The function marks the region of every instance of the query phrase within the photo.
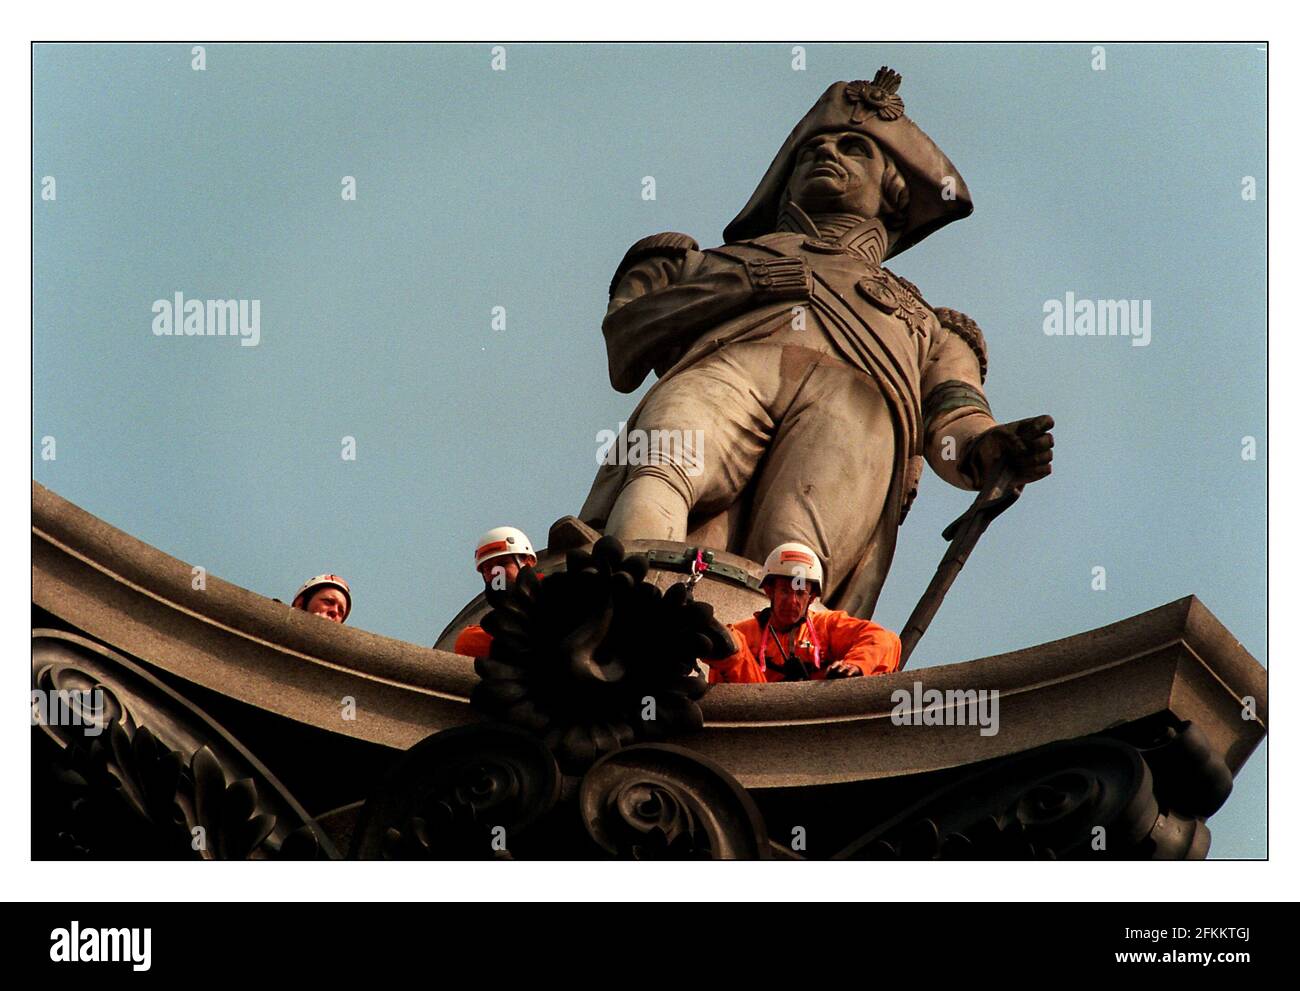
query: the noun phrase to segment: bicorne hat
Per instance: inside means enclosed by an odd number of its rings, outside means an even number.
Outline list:
[[[969,189],[951,161],[925,133],[903,113],[903,100],[897,95],[902,76],[883,66],[872,81],[836,82],[829,87],[788,136],[746,206],[727,227],[723,235],[728,244],[777,231],[782,194],[791,175],[798,150],[809,139],[826,132],[855,131],[868,135],[891,156],[908,185],[909,197],[906,220],[889,255],[897,255],[946,224],[969,215],[973,208]]]

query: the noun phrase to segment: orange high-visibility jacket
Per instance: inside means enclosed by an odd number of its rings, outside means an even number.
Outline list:
[[[453,649],[455,653],[476,658],[488,657],[493,639],[480,625],[471,625],[464,628],[457,637]]]
[[[887,674],[897,669],[901,658],[901,642],[896,634],[869,620],[858,619],[841,610],[817,609],[808,612],[795,637],[795,654],[809,671],[812,680],[823,680],[830,665],[842,661],[855,665],[866,675]],[[772,682],[786,680],[787,676],[781,669],[783,657],[775,642],[775,630],[767,638],[765,657],[766,669],[760,667],[763,633],[770,611],[766,608],[751,618],[729,626],[737,646],[736,652],[726,658],[709,661],[711,683],[739,683]],[[813,637],[820,649],[820,667],[814,668]]]

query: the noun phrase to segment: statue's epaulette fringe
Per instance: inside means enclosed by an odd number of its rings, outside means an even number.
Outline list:
[[[976,322],[966,314],[947,308],[941,307],[933,310],[942,325],[967,343],[975,354],[979,363],[981,383],[985,380],[988,368],[988,358],[985,338]]]
[[[645,258],[658,255],[672,257],[680,257],[690,251],[699,251],[698,241],[688,235],[675,232],[663,232],[642,238],[631,246],[625,254],[610,283],[609,293],[611,298],[619,282],[628,269]]]

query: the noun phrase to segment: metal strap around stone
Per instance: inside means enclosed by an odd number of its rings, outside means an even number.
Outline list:
[[[679,571],[689,575],[692,571],[692,566],[696,559],[695,549],[685,552],[679,552],[663,550],[651,550],[645,553],[652,568],[660,570]],[[704,551],[708,573],[712,574],[755,590],[761,589],[759,579],[740,567],[710,560],[712,552]]]

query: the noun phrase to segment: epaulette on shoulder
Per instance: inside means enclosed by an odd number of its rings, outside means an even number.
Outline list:
[[[629,248],[619,265],[611,281],[609,292],[611,298],[619,282],[628,269],[645,258],[658,255],[672,257],[681,257],[689,251],[699,251],[698,241],[688,235],[675,232],[663,232],[642,238]]]
[[[979,363],[981,383],[986,379],[988,365],[988,358],[985,338],[976,322],[966,314],[947,308],[935,308],[936,315],[943,326],[966,342],[975,354]]]

